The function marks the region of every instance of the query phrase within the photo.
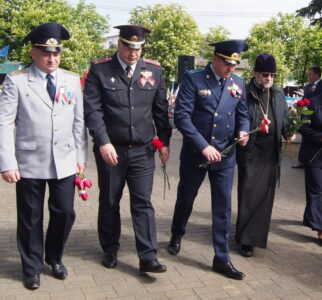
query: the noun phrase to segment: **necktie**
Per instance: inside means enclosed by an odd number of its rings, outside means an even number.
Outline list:
[[[130,80],[132,77],[132,70],[130,66],[127,66],[125,70],[126,74],[126,75]]]
[[[223,89],[225,82],[224,78],[220,78],[219,80],[221,91],[222,93]]]
[[[51,100],[52,100],[53,103],[54,101],[56,92],[56,88],[53,82],[54,77],[50,74],[47,74],[46,77],[47,80],[47,84],[46,88]]]

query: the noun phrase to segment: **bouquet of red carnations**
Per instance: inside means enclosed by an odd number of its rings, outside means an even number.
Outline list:
[[[75,185],[78,189],[79,197],[83,200],[85,201],[88,200],[89,196],[85,189],[87,188],[91,188],[93,184],[85,175],[84,173],[77,173],[74,181]]]

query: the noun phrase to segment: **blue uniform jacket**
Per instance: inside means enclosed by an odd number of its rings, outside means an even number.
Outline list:
[[[180,158],[182,162],[190,163],[198,165],[207,161],[201,153],[202,150],[209,145],[213,146],[219,151],[221,151],[231,144],[239,131],[249,131],[249,120],[247,106],[245,96],[245,84],[243,80],[237,76],[233,75],[225,81],[222,94],[221,89],[209,63],[204,70],[190,72],[185,74],[183,81],[180,87],[176,102],[176,106],[174,116],[174,121],[178,129],[183,135],[183,143]],[[210,169],[215,170],[233,167],[237,161],[234,148],[227,157],[223,158],[221,162],[211,164]],[[240,89],[240,93],[234,94],[234,87]]]

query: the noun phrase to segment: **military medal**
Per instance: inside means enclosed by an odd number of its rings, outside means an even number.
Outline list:
[[[148,82],[153,86],[155,84],[155,80],[152,76],[152,72],[147,70],[142,72],[141,73],[141,77],[139,81],[142,86],[143,86]]]
[[[198,90],[198,94],[201,96],[210,96],[211,95],[211,91],[208,89],[204,89],[202,90]]]
[[[115,78],[113,77],[112,76],[110,80],[113,84],[115,82]]]

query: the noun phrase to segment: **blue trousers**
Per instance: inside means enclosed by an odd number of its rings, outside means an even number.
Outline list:
[[[191,164],[181,162],[180,169],[180,179],[177,192],[177,197],[171,230],[173,235],[178,236],[183,236],[185,233],[185,229],[192,210],[194,201],[207,172],[211,187],[212,221],[212,229],[213,245],[215,253],[215,260],[219,262],[226,262],[230,260],[229,255],[229,239],[231,216],[231,193],[233,182],[234,168],[230,168],[219,170],[207,170]]]

